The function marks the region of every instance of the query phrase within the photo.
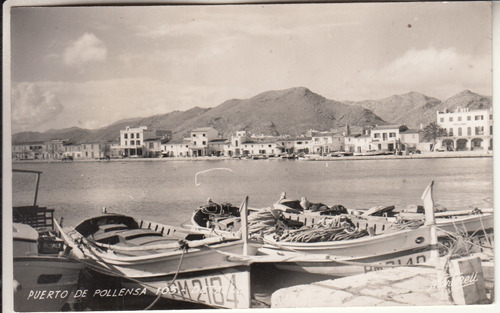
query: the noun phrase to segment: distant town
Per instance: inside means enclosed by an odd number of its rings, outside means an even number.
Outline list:
[[[237,131],[228,138],[223,138],[214,127],[201,127],[191,130],[189,137],[178,140],[172,140],[172,132],[167,129],[149,129],[145,126],[135,127],[127,127],[119,132],[115,141],[77,143],[61,138],[40,142],[13,142],[12,147],[12,160],[60,160],[64,161],[102,159],[133,158],[187,158],[213,156],[218,157],[253,158],[284,157],[294,158],[308,156],[380,155],[385,154],[405,155],[433,151],[489,151],[493,149],[493,122],[492,109],[474,110],[459,107],[454,111],[436,112],[436,121],[416,129],[410,129],[404,125],[345,126],[341,129],[333,129],[329,131],[310,130],[306,133],[294,137],[288,136],[271,136],[250,134],[244,130]]]

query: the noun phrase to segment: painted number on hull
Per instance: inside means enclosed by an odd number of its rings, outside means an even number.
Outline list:
[[[228,274],[213,275],[188,279],[179,279],[169,286],[165,287],[158,287],[156,291],[157,295],[161,294],[164,297],[179,300],[194,302],[218,307],[229,308],[248,308],[250,305],[249,272],[233,272]]]
[[[390,265],[394,266],[403,265],[401,266],[407,265],[411,265],[425,263],[426,261],[426,256],[424,255],[419,255],[410,257],[406,258],[400,259],[395,259],[388,261],[385,262],[385,265]],[[378,271],[383,269],[386,267],[369,266],[365,266],[364,269],[365,273],[374,271]]]

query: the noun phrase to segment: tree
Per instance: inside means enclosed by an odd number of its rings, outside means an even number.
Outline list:
[[[446,132],[447,131],[438,124],[434,122],[433,122],[429,124],[424,128],[424,140],[427,141],[432,141],[433,145],[431,151],[433,151],[435,147],[436,144],[436,140],[438,137],[445,136]]]

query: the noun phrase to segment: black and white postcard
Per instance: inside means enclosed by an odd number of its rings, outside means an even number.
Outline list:
[[[9,0],[3,5],[3,304],[7,311],[23,312],[254,309],[342,310],[347,308],[404,310],[466,308],[495,309],[494,227],[494,93],[493,82],[499,7],[496,3],[476,1],[429,2],[251,1],[107,1]]]

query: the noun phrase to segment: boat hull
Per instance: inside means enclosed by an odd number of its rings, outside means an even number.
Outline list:
[[[45,311],[61,311],[68,299],[72,296],[71,294],[77,287],[79,272],[83,268],[83,264],[68,258],[53,256],[24,256],[22,257],[14,257],[13,268],[14,266],[14,279],[18,282],[18,287],[14,292],[14,310],[22,312]]]
[[[235,263],[227,260],[225,253],[230,253],[241,254],[243,251],[243,242],[240,240],[204,247],[189,249],[184,252],[180,250],[173,252],[153,255],[148,259],[118,257],[111,251],[105,253],[94,247],[82,250],[81,251],[85,257],[82,261],[93,269],[104,274],[115,276],[132,278],[137,279],[145,277],[160,277],[177,273],[196,272],[214,269],[231,267],[239,265],[246,265],[246,262]],[[260,245],[249,244],[249,254],[255,254]]]
[[[279,250],[298,253],[317,254],[319,260],[311,260],[304,257],[304,261],[297,259],[292,262],[282,262],[276,266],[283,269],[335,276],[348,276],[393,266],[409,265],[429,263],[431,261],[432,251],[438,248],[431,244],[431,234],[430,227],[421,227],[414,230],[405,230],[386,234],[336,242],[316,242],[310,243],[278,242],[267,239],[268,244],[261,251],[265,254],[279,254]]]
[[[189,302],[201,304],[216,308],[245,309],[251,307],[250,266],[239,266],[195,273],[186,273],[177,275],[170,275],[158,277],[146,277],[142,278],[138,281],[125,281],[121,284],[126,288],[134,288],[141,286],[147,290],[147,294],[173,300]]]

